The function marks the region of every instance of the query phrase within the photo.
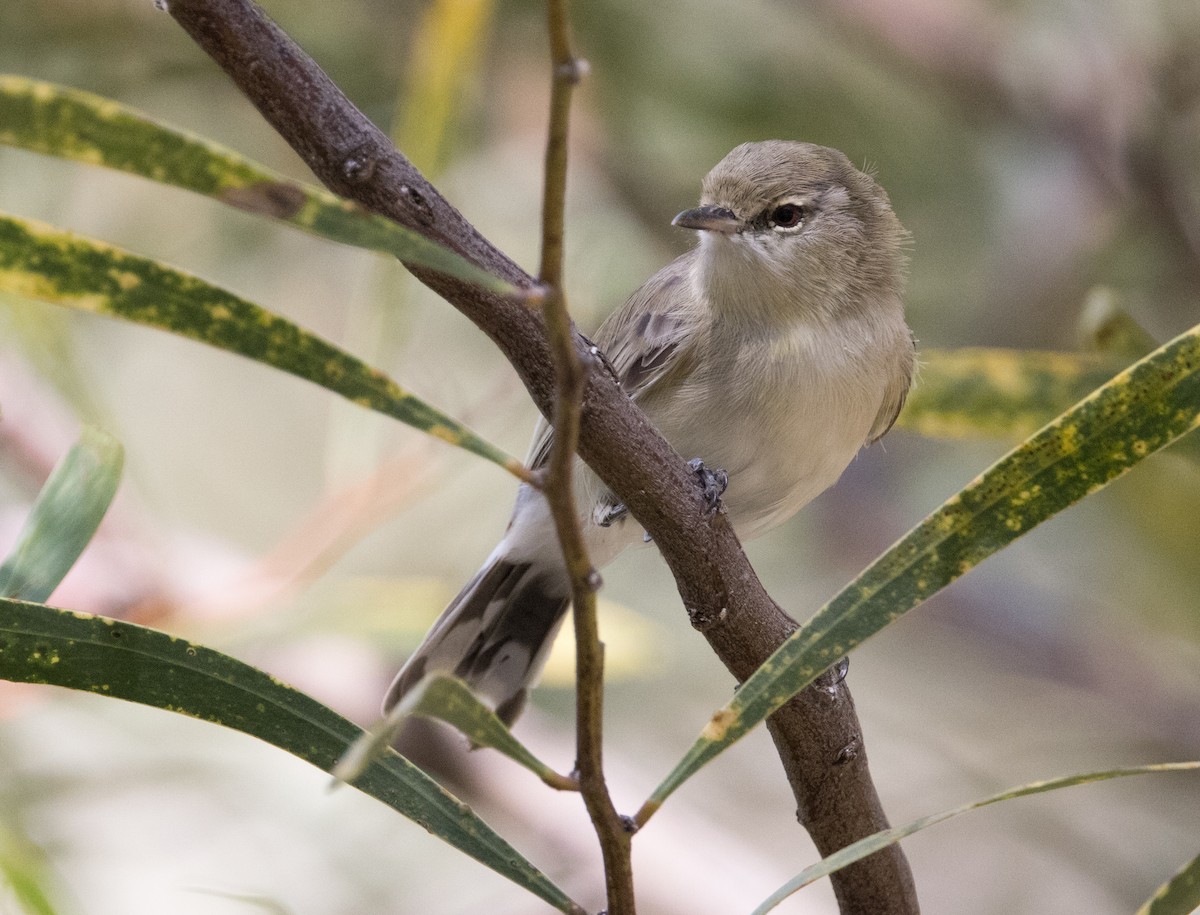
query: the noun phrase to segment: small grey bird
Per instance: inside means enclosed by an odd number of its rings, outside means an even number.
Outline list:
[[[914,340],[904,318],[902,292],[907,234],[892,211],[886,192],[838,151],[806,143],[777,140],[739,145],[707,174],[699,207],[678,214],[672,224],[699,231],[699,245],[653,275],[593,337],[628,392],[678,452],[728,474],[722,502],[740,538],[754,537],[783,521],[836,481],[856,452],[888,431],[904,402],[915,369]],[[510,725],[520,713],[569,605],[570,586],[548,507],[539,491],[522,484],[508,531],[482,568],[450,604],[392,684],[383,706],[389,710],[428,673],[450,672],[466,681]],[[591,562],[600,568],[643,537],[642,529],[592,473],[581,465],[579,492]],[[527,462],[535,467],[545,461],[553,432],[543,420],[536,431]]]

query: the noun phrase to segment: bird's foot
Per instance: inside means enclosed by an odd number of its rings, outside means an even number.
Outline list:
[[[721,509],[721,498],[728,486],[729,479],[727,471],[721,470],[709,470],[700,459],[694,459],[688,462],[689,467],[698,478],[703,488],[703,496],[706,507],[706,514],[710,518],[716,515]]]
[[[601,504],[596,506],[593,515],[594,522],[597,526],[606,528],[611,526],[615,523],[622,520],[628,516],[628,509],[622,502],[613,504]]]

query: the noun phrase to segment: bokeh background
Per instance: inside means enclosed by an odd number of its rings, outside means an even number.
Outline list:
[[[1084,303],[1103,294],[1163,341],[1197,323],[1200,306],[1200,9],[1193,1],[769,0],[597,0],[575,4],[577,44],[593,71],[576,97],[568,221],[569,298],[579,324],[592,328],[642,280],[692,242],[668,221],[696,199],[700,178],[729,148],[747,139],[795,137],[837,147],[876,172],[913,237],[908,313],[923,347],[1077,348]],[[366,724],[398,663],[504,529],[514,484],[500,470],[291,378],[160,333],[0,296],[0,538],[9,543],[43,477],[87,420],[116,433],[128,450],[124,489],[97,541],[51,602],[159,626],[263,667]],[[894,823],[1052,774],[1200,757],[1200,469],[1169,452],[1024,538],[854,653],[849,671],[875,776]],[[354,790],[326,791],[327,776],[253,739],[165,713],[55,689],[0,688],[0,856],[8,873],[39,881],[60,913],[518,913],[543,911],[533,899]],[[513,373],[480,332],[383,258],[318,241],[145,181],[0,148],[0,209],[66,227],[197,272],[340,343],[519,455],[536,416]],[[548,65],[541,4],[521,0],[270,0],[265,5],[493,242],[535,268]],[[932,913],[1130,912],[1198,848],[1200,787],[1193,776],[1157,776],[1080,788],[985,810],[906,841],[925,911]],[[152,0],[5,0],[0,6],[0,68],[113,96],[303,179],[306,169]],[[743,913],[816,856],[800,829],[770,740],[758,732],[719,759],[674,797],[634,846],[646,913]],[[609,644],[608,753],[618,806],[633,811],[729,695],[733,683],[688,624],[664,565],[649,547],[606,570],[604,633]],[[889,544],[1008,449],[1007,441],[930,440],[900,430],[859,457],[836,488],[748,550],[771,593],[804,619]],[[419,756],[571,894],[600,909],[598,857],[577,797],[555,795],[493,753],[465,753],[457,737],[426,732]],[[564,771],[573,759],[570,674],[557,659],[517,733]],[[780,912],[834,912],[827,883],[795,896]]]

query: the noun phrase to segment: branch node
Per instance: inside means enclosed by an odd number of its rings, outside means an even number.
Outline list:
[[[722,607],[717,613],[710,616],[705,614],[703,610],[698,608],[687,608],[687,612],[691,624],[698,632],[705,633],[718,626],[725,623],[728,618],[729,612],[728,607]]]
[[[531,308],[542,308],[550,292],[549,287],[542,283],[536,282],[531,285],[518,288],[514,294],[515,298],[523,304]]]
[[[835,756],[832,762],[832,766],[843,766],[855,760],[859,755],[861,748],[861,738],[857,738],[852,741],[841,748]]]
[[[432,206],[421,191],[406,183],[401,183],[397,189],[399,203],[412,213],[418,223],[427,227],[432,226],[435,221]]]
[[[586,59],[574,57],[554,67],[554,76],[556,80],[564,81],[572,85],[577,85],[590,74],[590,65]]]
[[[377,165],[377,161],[374,157],[367,154],[351,156],[345,159],[342,165],[342,173],[347,180],[357,183],[364,183],[370,181],[374,176]]]

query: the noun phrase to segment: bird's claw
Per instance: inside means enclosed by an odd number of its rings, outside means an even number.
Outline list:
[[[602,504],[597,506],[593,515],[594,522],[597,526],[605,528],[611,527],[615,523],[625,518],[628,514],[628,508],[622,503]]]
[[[727,471],[721,470],[709,470],[700,459],[693,459],[688,462],[688,466],[699,479],[703,487],[703,496],[706,507],[706,514],[710,518],[717,514],[721,508],[721,498],[728,486],[729,479]]]

